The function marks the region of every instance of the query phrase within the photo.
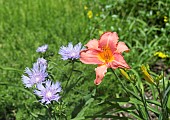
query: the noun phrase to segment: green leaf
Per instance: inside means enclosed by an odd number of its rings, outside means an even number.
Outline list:
[[[7,85],[11,87],[14,87],[21,90],[22,91],[35,98],[35,95],[33,93],[22,87],[18,86],[17,85],[6,82],[0,82],[0,85]]]
[[[140,105],[142,109],[145,108],[141,106],[143,106],[143,103],[140,101],[136,99],[132,98],[131,97],[130,103],[136,104]],[[148,109],[157,114],[161,113],[157,110],[158,109],[153,108],[148,104],[147,105],[147,109]],[[155,101],[150,100],[150,104],[151,103],[155,104],[153,103],[157,104],[161,104]]]
[[[159,112],[158,110],[154,108],[149,105],[147,105],[147,109],[148,109],[153,112],[157,114],[158,116],[160,114],[160,110]]]
[[[129,114],[130,114],[134,117],[138,119],[136,120],[143,120],[143,118],[140,118],[140,116],[134,112],[129,112]]]
[[[113,118],[113,120],[128,120],[128,118],[126,117],[122,117],[111,115],[95,115],[93,116],[87,116],[84,118],[94,118],[92,119],[99,118]]]
[[[83,117],[84,116],[84,112],[88,109],[90,104],[94,101],[94,98],[90,98],[85,104],[85,105],[81,111],[80,111],[76,117]]]
[[[161,106],[160,102],[153,100],[147,100],[148,103],[154,104],[158,106]]]
[[[170,114],[170,95],[169,93],[167,104],[168,111]]]
[[[21,72],[23,71],[15,68],[9,67],[0,66],[0,69],[12,71],[16,71]]]
[[[106,100],[106,101],[115,102],[127,102],[131,99],[128,97],[125,97],[121,98],[114,98]]]
[[[83,117],[85,112],[89,107],[90,105],[94,100],[94,98],[89,98],[86,102],[82,104],[80,102],[80,106],[79,104],[75,109],[75,110],[80,109],[75,113],[73,114],[77,114],[75,118],[74,119],[80,118],[79,119]],[[81,104],[81,109],[80,107]],[[89,96],[88,94],[87,96]],[[86,97],[86,96],[85,95],[85,97]]]
[[[130,98],[130,101],[129,102],[136,105],[137,107],[138,105],[139,110],[143,117],[143,118],[147,118],[145,117],[147,116],[142,102],[134,98]]]
[[[129,102],[135,104],[143,105],[144,104],[140,101],[136,99],[131,97]]]
[[[77,117],[72,119],[70,120],[85,120],[85,117]]]

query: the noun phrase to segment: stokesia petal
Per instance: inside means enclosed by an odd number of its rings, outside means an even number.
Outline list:
[[[107,73],[107,66],[105,65],[101,65],[103,66],[100,66],[95,69],[96,73],[96,79],[94,81],[95,84],[98,85],[102,82],[103,76],[104,78],[106,71]]]
[[[32,76],[32,72],[27,66],[25,69],[25,73],[29,75],[30,76]]]
[[[121,53],[125,51],[126,52],[130,51],[129,50],[129,49],[124,42],[118,42],[117,48],[117,52]]]
[[[57,103],[60,98],[61,97],[57,94],[56,96],[55,94],[53,100],[57,101]]]
[[[44,103],[46,101],[45,98],[42,98],[41,103]]]
[[[34,93],[39,96],[41,97],[42,95],[40,91],[36,90],[34,90]]]
[[[24,75],[22,75],[22,80],[26,87],[30,88],[31,86],[32,88],[32,84],[30,82],[30,78]]]
[[[78,44],[74,46],[74,50],[76,51],[80,51],[82,46],[83,45],[79,42]]]
[[[71,42],[68,44],[68,47],[71,51],[73,48],[73,44]]]
[[[124,59],[124,57],[120,54],[119,53],[115,53],[114,55],[114,59],[113,62],[110,63],[112,69],[113,67],[113,69],[120,68],[125,68],[130,69],[129,65],[128,65]]]
[[[103,49],[102,48],[104,47],[105,48],[109,47],[113,52],[116,51],[117,43],[119,38],[116,32],[106,32],[102,35],[101,36],[99,40],[99,48]]]
[[[50,99],[49,101],[48,99],[45,104],[47,104],[51,103]]]
[[[37,89],[42,91],[43,90],[46,88],[41,84],[43,83],[38,83],[37,85]]]
[[[51,81],[49,80],[47,81],[46,82],[46,88],[50,88],[51,86]]]
[[[98,56],[99,52],[100,51],[94,50],[82,50],[80,53],[80,61],[86,64],[103,64],[103,62],[99,60]]]

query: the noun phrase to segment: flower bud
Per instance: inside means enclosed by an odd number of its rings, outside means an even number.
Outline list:
[[[119,69],[122,75],[129,81],[131,81],[130,77],[129,76],[125,70],[121,69]]]
[[[162,74],[158,76],[157,76],[155,80],[157,84],[158,84],[161,79],[163,79],[164,75]]]
[[[154,84],[154,80],[148,72],[146,67],[143,65],[142,64],[141,68],[144,78],[146,81],[152,84]]]

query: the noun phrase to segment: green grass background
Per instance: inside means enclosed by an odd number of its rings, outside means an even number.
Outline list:
[[[130,49],[129,53],[124,54],[126,61],[134,70],[138,70],[141,64],[147,64],[154,65],[159,60],[157,57],[153,56],[155,52],[160,51],[170,55],[170,0],[95,0],[93,1],[87,0],[10,0],[0,0],[0,119],[14,119],[12,118],[23,119],[27,118],[34,119],[43,116],[44,108],[37,105],[37,102],[35,98],[27,88],[26,92],[21,80],[21,76],[24,72],[25,67],[32,67],[32,65],[36,60],[38,58],[39,54],[35,52],[38,47],[44,44],[49,44],[49,51],[55,55],[50,58],[56,65],[52,64],[50,68],[53,68],[52,73],[55,79],[60,81],[64,86],[66,82],[64,76],[70,69],[69,67],[65,67],[65,63],[58,54],[59,46],[66,45],[70,42],[74,44],[80,42],[84,45],[91,39],[95,38],[98,39],[103,31],[113,31],[117,32],[119,36],[119,40],[125,42]],[[78,83],[65,99],[66,105],[66,112],[68,117],[73,118],[76,105],[79,103],[83,103],[82,96],[85,96],[91,93],[96,87],[93,82],[95,75],[94,71],[95,65],[83,65],[76,63],[76,69],[82,70],[84,79]],[[108,73],[101,84],[97,93],[102,98],[113,97],[121,91],[121,89],[112,75]],[[87,114],[91,114],[91,112],[96,111],[101,108],[96,107],[93,109],[89,106]],[[89,20],[87,13],[90,9],[93,13],[93,17]],[[167,59],[162,61],[168,67],[170,62]],[[75,73],[72,79],[76,79],[79,75]],[[164,16],[166,16],[168,21],[164,23]],[[84,6],[88,6],[88,10],[84,10]]]

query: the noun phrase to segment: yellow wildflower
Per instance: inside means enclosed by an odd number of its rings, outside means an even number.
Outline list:
[[[168,17],[166,16],[164,16],[164,21],[165,23],[168,22]]]
[[[86,6],[84,6],[84,10],[87,10],[89,8]]]
[[[156,56],[157,56],[163,59],[168,57],[168,55],[167,55],[162,52],[157,52],[153,55]]]
[[[87,14],[88,18],[92,19],[91,18],[93,17],[93,13],[90,9]]]
[[[141,67],[142,72],[144,76],[144,79],[148,82],[152,84],[154,83],[154,80],[148,72],[146,67],[143,65]]]

